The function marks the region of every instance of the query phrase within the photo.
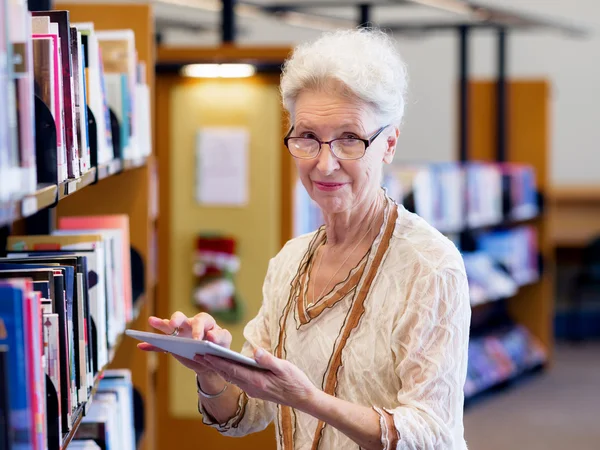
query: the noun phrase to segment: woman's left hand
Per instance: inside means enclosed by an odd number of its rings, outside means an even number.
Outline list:
[[[197,355],[195,359],[200,362],[208,363],[225,379],[241,388],[250,397],[259,399],[300,409],[310,404],[315,394],[317,389],[307,376],[298,367],[287,361],[279,359],[260,347],[254,354],[254,358],[261,367],[268,370],[257,369],[225,359],[209,355],[202,356]]]

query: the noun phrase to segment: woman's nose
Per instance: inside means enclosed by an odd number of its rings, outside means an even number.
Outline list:
[[[332,151],[330,144],[324,143],[322,145],[321,151],[318,157],[317,169],[321,172],[325,174],[330,174],[339,167],[339,163]]]

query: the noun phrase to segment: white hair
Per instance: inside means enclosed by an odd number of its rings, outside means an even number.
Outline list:
[[[325,33],[315,41],[297,46],[288,60],[284,63],[280,86],[284,106],[293,120],[295,102],[300,92],[306,89],[325,89],[332,81],[341,83],[346,93],[355,97],[372,107],[380,120],[385,124],[400,125],[404,114],[408,78],[406,66],[400,55],[392,38],[382,31],[375,29],[350,29]]]

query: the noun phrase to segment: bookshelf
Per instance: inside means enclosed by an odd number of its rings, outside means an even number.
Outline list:
[[[553,346],[554,260],[550,239],[548,216],[543,204],[548,195],[549,185],[550,83],[545,80],[535,79],[507,80],[507,95],[508,109],[506,114],[508,129],[507,161],[528,164],[536,170],[539,195],[542,201],[542,208],[540,214],[529,222],[538,230],[539,249],[543,263],[543,269],[539,281],[525,287],[509,300],[509,308],[511,315],[533,333],[543,344],[548,356],[548,363],[551,363]],[[470,81],[469,135],[471,152],[470,160],[496,161],[495,150],[496,130],[495,126],[496,84],[490,80]]]
[[[59,219],[72,216],[127,215],[129,223],[131,253],[139,258],[132,262],[132,268],[136,270],[133,280],[133,306],[130,320],[124,328],[147,329],[146,318],[153,313],[157,287],[155,238],[158,219],[158,206],[155,199],[157,171],[155,157],[151,154],[124,160],[124,155],[106,163],[93,166],[76,178],[71,178],[59,183],[40,183],[35,191],[0,203],[0,255],[4,255],[7,250],[7,240],[13,235],[26,235],[32,224],[48,233],[56,229]],[[105,373],[112,369],[130,369],[134,388],[143,401],[143,433],[136,448],[144,450],[155,449],[154,376],[157,365],[155,356],[137,350],[136,343],[120,334],[108,354],[108,363],[100,368],[96,375],[86,400],[81,403],[75,413],[71,429],[62,436],[61,450],[67,449],[94,400]],[[135,34],[136,49],[139,61],[146,61],[145,79],[152,99],[154,76],[154,43],[153,14],[150,5],[121,5],[112,3],[74,4],[57,2],[54,6],[54,10],[69,10],[71,23],[92,22],[97,30],[132,29]]]

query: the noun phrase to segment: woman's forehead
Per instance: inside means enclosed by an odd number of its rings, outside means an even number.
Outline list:
[[[364,103],[358,100],[350,99],[324,93],[323,95],[313,95],[299,96],[294,109],[294,126],[299,127],[305,126],[310,127],[324,126],[331,127],[362,127],[374,120],[373,110]]]

